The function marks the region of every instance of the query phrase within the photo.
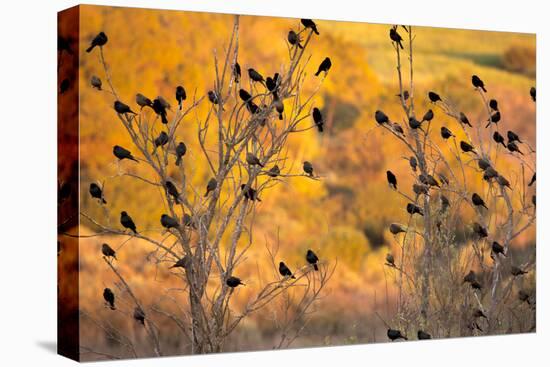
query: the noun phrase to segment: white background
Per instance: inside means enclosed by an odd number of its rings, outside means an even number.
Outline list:
[[[3,0],[0,27],[0,97],[0,229],[2,236],[0,240],[0,364],[4,366],[65,366],[75,363],[55,355],[56,321],[56,35],[56,11],[78,4],[74,1],[48,0],[37,1]],[[546,1],[452,1],[389,0],[371,2],[356,0],[321,1],[291,0],[263,1],[165,0],[88,1],[88,3],[248,14],[274,15],[325,19],[529,32],[537,32],[538,69],[537,101],[538,173],[538,281],[538,330],[536,335],[472,338],[449,340],[296,350],[277,352],[262,352],[115,362],[108,362],[114,366],[174,366],[179,365],[222,366],[297,366],[380,365],[405,366],[422,364],[426,366],[476,366],[488,364],[502,366],[539,366],[549,362],[542,362],[550,347],[548,289],[550,261],[547,239],[549,234],[547,209],[549,205],[546,189],[549,149],[543,142],[550,142],[547,86],[550,65],[549,50],[550,29]]]

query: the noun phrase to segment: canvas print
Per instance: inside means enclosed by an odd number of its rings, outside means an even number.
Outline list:
[[[536,332],[536,40],[533,34],[223,14],[93,6],[85,5],[59,12],[58,34],[58,188],[58,346],[60,354],[81,361],[89,361],[452,338]]]

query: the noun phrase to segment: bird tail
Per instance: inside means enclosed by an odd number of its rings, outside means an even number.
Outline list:
[[[168,124],[168,120],[167,119],[166,114],[162,114],[161,116],[161,120],[163,124]]]
[[[322,133],[323,131],[323,126],[324,125],[321,124],[317,125],[318,129],[318,131]]]
[[[320,34],[318,30],[315,28],[314,27],[313,32],[317,35],[319,35]]]
[[[207,190],[204,196],[205,197],[207,197],[209,193],[209,191]]]
[[[176,166],[180,166],[182,160],[181,157],[177,157],[176,162],[175,161]]]
[[[92,51],[95,46],[96,45],[91,45],[90,47],[86,49],[86,52],[89,53]]]
[[[485,87],[483,86],[481,88],[486,94],[487,92],[487,91]]]
[[[279,120],[283,120],[283,115],[281,112],[279,115]]]
[[[313,265],[315,271],[316,271],[320,270],[318,269],[318,265],[316,264]]]
[[[179,102],[179,109],[181,112],[182,108],[182,102]]]
[[[128,158],[136,162],[137,163],[139,163],[139,161],[133,157],[130,157]]]
[[[485,209],[489,210],[489,209],[484,203],[483,206]]]
[[[102,204],[107,204],[106,200],[104,198],[100,199],[102,200]]]
[[[315,74],[315,76],[319,76],[319,75],[321,72],[321,70],[318,70]]]
[[[259,162],[258,165],[263,168],[266,166],[264,165]]]
[[[405,49],[404,48],[401,41],[398,41],[398,43],[401,49]]]
[[[490,119],[485,127],[486,128],[487,128],[491,125],[491,121]]]
[[[303,49],[303,46],[299,43],[297,43],[297,46],[301,49]]]
[[[293,275],[291,275],[292,280],[293,279],[295,279],[297,278]]]

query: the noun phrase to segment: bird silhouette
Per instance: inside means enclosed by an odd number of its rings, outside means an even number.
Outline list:
[[[306,260],[309,264],[313,265],[315,271],[318,271],[318,264],[317,264],[319,260],[316,254],[310,249],[309,248],[306,254]]]
[[[122,102],[117,100],[118,101],[115,101],[113,106],[115,110],[118,114],[126,114],[128,113],[136,115],[137,114],[133,111],[132,111],[130,107]]]
[[[239,286],[240,285],[245,285],[241,280],[240,278],[233,276],[231,276],[226,279],[226,285],[231,288],[235,288]]]
[[[442,100],[439,94],[435,93],[437,92],[430,91],[429,93],[428,91],[428,98],[430,99],[431,103],[437,103],[438,101],[442,101]]]
[[[530,90],[530,95],[533,101],[536,102],[536,89],[535,87],[531,87]]]
[[[178,102],[179,108],[181,111],[183,101],[186,100],[186,92],[183,86],[180,85],[176,87],[175,97],[177,102]]]
[[[392,342],[398,339],[402,339],[407,340],[409,339],[404,335],[402,334],[400,330],[391,329],[391,328],[387,330],[387,335],[388,337]]]
[[[315,124],[317,127],[319,132],[323,132],[323,126],[324,124],[323,117],[320,110],[316,107],[314,108],[313,109],[312,116]]]
[[[90,80],[90,84],[91,84],[93,88],[95,88],[101,91],[102,89],[102,82],[100,78],[93,74]]]
[[[179,142],[175,149],[176,155],[176,160],[175,162],[176,166],[180,166],[183,157],[186,153],[187,149],[186,145],[182,142]]]
[[[136,306],[134,310],[133,317],[136,321],[140,322],[144,327],[145,325],[145,312],[138,306]]]
[[[153,102],[147,97],[140,93],[137,93],[135,98],[136,102],[140,107],[142,109],[145,107],[151,107],[152,109]]]
[[[241,68],[239,63],[237,62],[235,62],[235,63],[232,70],[235,83],[239,83],[241,78]]]
[[[101,47],[105,45],[108,41],[108,37],[107,36],[104,32],[101,32],[95,36],[92,40],[89,47],[86,50],[87,53],[89,53],[97,46]]]
[[[418,330],[417,334],[418,340],[427,340],[432,339],[432,336],[428,333],[421,330]]]
[[[139,163],[137,159],[134,158],[130,151],[120,146],[116,145],[113,148],[113,153],[118,160],[128,159],[132,160],[138,163]]]
[[[91,183],[89,188],[89,192],[92,197],[99,200],[102,204],[107,204],[106,200],[104,198],[102,190],[100,186],[95,183]]]
[[[167,108],[160,98],[156,97],[158,98],[154,99],[151,106],[156,114],[156,115],[161,117],[161,121],[164,125],[168,124],[167,113]]]
[[[390,122],[388,117],[383,111],[377,110],[375,113],[375,119],[378,124],[382,124]]]
[[[473,127],[469,121],[469,120],[466,115],[462,112],[460,112],[459,115],[459,119],[462,124],[467,125],[471,127]]]
[[[466,153],[470,152],[475,153],[476,153],[474,147],[471,145],[463,141],[460,142],[460,147],[463,152]]]
[[[111,310],[116,310],[115,303],[115,296],[111,289],[109,288],[105,288],[103,293],[103,297],[106,302],[109,306]]]
[[[388,183],[393,189],[397,190],[397,179],[395,175],[390,171],[388,170],[386,173]]]
[[[504,248],[501,244],[496,241],[493,241],[491,247],[492,252],[496,255],[502,254],[505,258],[506,256],[506,254],[504,252],[505,249]]]
[[[267,175],[273,178],[274,178],[280,175],[280,169],[278,165],[274,165],[268,172],[267,170]]]
[[[105,243],[103,243],[102,246],[101,251],[104,256],[108,258],[111,257],[115,259],[117,259],[115,250],[111,248],[109,244]]]
[[[310,162],[306,161],[304,161],[303,164],[303,171],[308,175],[311,177],[313,177],[313,173],[314,171],[313,166]]]
[[[478,88],[482,89],[485,92],[487,92],[483,81],[476,75],[472,75],[471,82],[472,80],[472,84],[476,89]]]
[[[441,128],[441,134],[442,138],[446,140],[450,138],[455,136],[447,127],[443,126]]]
[[[485,203],[483,199],[477,193],[473,193],[471,199],[473,204],[477,207],[477,206],[481,206],[488,210],[488,208]]]
[[[257,165],[261,167],[264,167],[259,158],[254,155],[253,153],[249,152],[247,152],[246,155],[246,162],[250,165],[252,166]]]
[[[496,130],[493,134],[493,139],[497,144],[501,144],[506,148],[505,140],[503,136],[497,131]]]
[[[321,63],[318,68],[317,73],[316,71],[315,76],[319,76],[320,73],[323,72],[325,73],[325,77],[327,75],[332,65],[332,63],[329,57],[326,57]]]
[[[315,34],[319,35],[319,33],[316,24],[313,20],[309,19],[301,19],[301,22],[303,26],[307,29],[308,28],[312,30]]]
[[[205,197],[207,197],[210,192],[214,191],[217,187],[217,180],[214,178],[212,178],[208,181],[207,185],[206,192],[204,196]]]
[[[402,40],[403,40],[402,38],[397,31],[397,27],[395,26],[394,26],[390,28],[389,36],[392,41],[393,42],[394,42],[402,49],[403,49]]]
[[[293,46],[297,46],[299,48],[303,48],[303,47],[300,42],[301,42],[301,40],[299,36],[295,31],[291,30],[288,33],[287,39],[289,43]]]
[[[252,68],[249,68],[248,71],[249,78],[254,82],[259,82],[263,84],[265,83],[264,78],[259,72]]]
[[[293,279],[297,279],[296,278],[292,273],[291,270],[287,267],[285,263],[281,261],[279,264],[279,273],[284,277],[289,277]]]
[[[182,268],[188,270],[191,264],[191,258],[187,255],[185,255],[185,256],[177,260],[175,264],[170,267],[170,269],[175,268]]]
[[[160,221],[162,226],[167,229],[176,228],[180,227],[179,226],[179,224],[177,220],[170,216],[166,214],[162,214],[161,217]]]
[[[177,189],[177,188],[171,181],[167,180],[164,184],[167,194],[171,196],[176,204],[179,204],[180,202],[180,194]]]

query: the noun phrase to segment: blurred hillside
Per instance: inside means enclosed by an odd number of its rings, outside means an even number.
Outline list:
[[[312,75],[323,58],[330,55],[333,66],[314,104],[320,107],[327,119],[327,131],[322,136],[312,129],[289,140],[289,166],[299,173],[303,160],[310,160],[324,180],[316,182],[292,179],[266,192],[257,208],[254,246],[238,273],[244,278],[255,277],[257,264],[266,264],[264,245],[280,239],[280,255],[293,269],[301,265],[306,250],[312,247],[323,259],[338,260],[337,272],[329,285],[330,290],[304,336],[294,346],[380,341],[385,331],[382,324],[379,329],[365,328],[366,320],[372,325],[378,322],[372,313],[375,301],[380,305],[386,296],[393,298],[391,289],[387,290],[386,283],[392,281],[390,273],[385,276],[384,257],[394,241],[387,229],[388,223],[405,221],[404,200],[388,188],[384,172],[390,167],[399,176],[401,185],[409,188],[413,181],[404,153],[395,141],[385,140],[382,131],[375,129],[374,110],[381,109],[398,121],[404,119],[396,95],[395,53],[389,41],[387,25],[318,21],[322,37],[314,38],[309,50],[308,76]],[[123,100],[135,109],[134,96],[138,91],[151,98],[161,94],[175,106],[174,91],[176,85],[183,84],[190,99],[203,97],[214,84],[214,54],[222,56],[227,45],[233,20],[231,15],[83,6],[81,20],[80,118],[81,190],[82,210],[103,222],[118,223],[120,210],[130,212],[139,228],[159,229],[158,218],[165,211],[158,191],[138,180],[116,176],[121,170],[153,178],[143,165],[125,161],[118,167],[111,149],[116,144],[132,149],[131,142],[112,109],[113,97],[90,87],[90,76],[97,75],[107,84],[97,53],[86,54],[82,49],[100,29],[108,35],[110,42],[103,50],[113,76],[112,80]],[[535,84],[534,35],[427,28],[419,27],[415,42],[415,103],[420,115],[429,107],[425,97],[428,90],[436,90],[447,97],[476,124],[483,123],[486,113],[470,83],[471,74],[479,74],[488,86],[489,94],[498,100],[503,117],[501,127],[515,131],[535,148],[535,108],[529,97],[529,88]],[[253,67],[266,75],[279,71],[288,57],[286,38],[289,29],[298,27],[299,20],[293,19],[243,16],[241,20],[239,61],[243,69]],[[119,250],[119,263],[139,294],[153,302],[163,302],[150,291],[179,286],[166,268],[147,262],[147,252],[154,250],[132,239]],[[81,284],[87,285],[81,293],[81,306],[92,314],[103,313],[102,289],[115,280],[101,259],[99,248],[102,242],[109,242],[118,249],[124,238],[100,239],[81,240]],[[183,121],[178,135],[189,147],[184,162],[194,184],[202,188],[209,178],[207,167],[200,159],[195,120]],[[231,350],[270,347],[269,315],[259,315],[242,326],[242,334],[227,347]],[[106,178],[105,196],[111,210],[107,214],[87,195],[90,181],[103,182]],[[534,246],[535,228],[523,233],[513,244],[519,254],[525,246]],[[251,286],[237,295],[234,307],[242,307],[246,294],[256,289],[253,280]],[[101,332],[87,328],[83,340],[91,343]],[[435,126],[448,124],[450,119],[436,111]],[[498,165],[515,183],[521,177],[506,171],[506,158]],[[312,93],[317,84],[307,81],[304,94]],[[210,106],[204,100],[198,111],[205,114]]]

